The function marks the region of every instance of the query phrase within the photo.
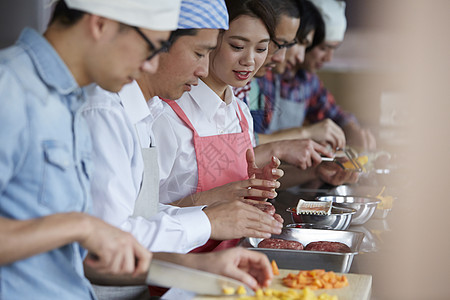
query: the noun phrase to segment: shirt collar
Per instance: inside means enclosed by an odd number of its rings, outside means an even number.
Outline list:
[[[26,50],[34,64],[38,73],[46,85],[54,88],[59,93],[63,95],[69,94],[75,91],[81,95],[82,91],[78,85],[69,69],[55,50],[51,45],[41,34],[30,28],[25,28],[19,38],[18,43]]]
[[[197,104],[202,112],[210,121],[216,113],[218,109],[224,105],[228,105],[233,102],[233,93],[232,89],[229,85],[225,92],[225,102],[211,89],[201,80],[199,80],[198,85],[193,87],[189,94]]]
[[[133,81],[132,83],[125,85],[119,93],[120,98],[125,111],[133,125],[143,121],[151,123],[162,113],[163,109],[163,105],[161,100],[157,97],[153,98],[147,102],[137,82]]]

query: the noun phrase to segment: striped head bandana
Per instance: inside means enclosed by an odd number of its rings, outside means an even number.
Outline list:
[[[229,21],[227,9],[224,0],[182,0],[181,5],[181,9],[178,24],[178,29],[199,29],[203,28],[216,29],[228,29],[228,25]]]

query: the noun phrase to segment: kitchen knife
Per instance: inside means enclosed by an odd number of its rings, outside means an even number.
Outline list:
[[[254,295],[253,290],[244,284],[236,280],[223,276],[182,266],[175,264],[155,259],[152,259],[146,280],[146,284],[170,288],[173,287],[189,291],[204,295],[224,295],[223,288],[228,287],[232,287],[236,289],[240,286],[244,286],[248,295]]]

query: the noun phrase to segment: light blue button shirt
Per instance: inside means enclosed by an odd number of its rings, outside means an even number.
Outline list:
[[[50,44],[39,34],[31,29],[25,29],[15,45],[0,51],[0,216],[12,219],[30,219],[57,213],[74,211],[89,212],[91,204],[89,185],[89,176],[91,172],[91,143],[88,129],[79,111],[85,96],[66,66]],[[8,265],[0,266],[0,299],[95,299],[90,284],[83,274],[82,261],[86,252],[78,243],[73,243]]]

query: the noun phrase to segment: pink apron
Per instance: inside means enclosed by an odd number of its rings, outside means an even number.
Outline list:
[[[249,126],[247,121],[239,105],[238,104],[240,118],[239,123],[242,131],[238,133],[231,133],[204,137],[200,137],[195,129],[181,108],[174,100],[163,100],[168,103],[181,120],[193,131],[193,141],[196,154],[198,173],[198,183],[196,192],[205,191],[231,182],[248,179],[248,165],[246,159],[246,151],[253,148],[248,132]],[[202,252],[208,252],[230,248],[236,246],[240,239],[236,239],[223,241],[209,239],[207,243],[191,251],[195,253]],[[236,111],[236,117],[239,117]]]

